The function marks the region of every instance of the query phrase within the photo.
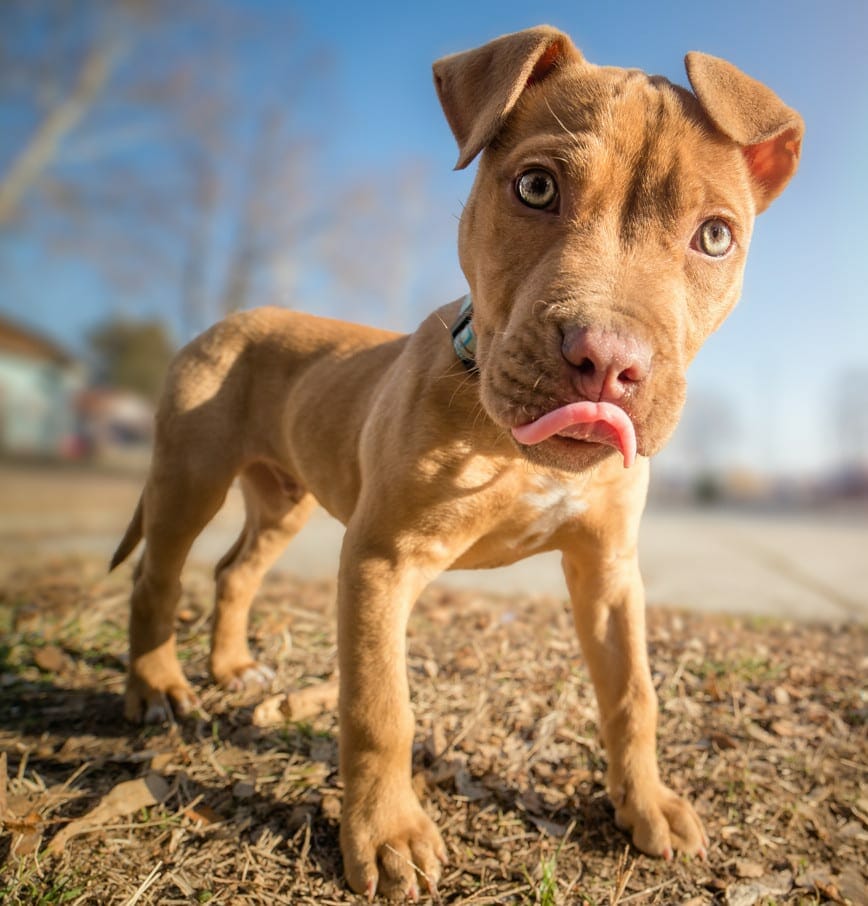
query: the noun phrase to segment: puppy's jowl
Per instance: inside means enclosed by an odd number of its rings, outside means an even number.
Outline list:
[[[560,549],[579,637],[596,692],[616,820],[642,852],[670,858],[675,850],[702,855],[708,843],[694,809],[662,783],[655,755],[656,701],[646,657],[643,592],[635,550],[652,457],[676,426],[685,393],[685,370],[701,345],[737,302],[754,219],[782,190],[798,166],[802,119],[772,92],[725,61],[694,52],[685,58],[692,93],[659,77],[589,64],[563,33],[540,26],[440,60],[433,66],[437,92],[459,148],[459,168],[481,155],[475,183],[461,218],[458,248],[470,295],[436,311],[410,337],[270,308],[233,315],[188,345],[174,361],[159,410],[153,460],[139,506],[113,561],[117,564],[146,538],[133,589],[126,712],[129,719],[161,720],[167,704],[181,715],[197,703],[175,654],[174,616],[181,569],[192,543],[221,505],[232,481],[239,478],[248,512],[241,536],[219,563],[210,665],[215,681],[232,687],[272,675],[247,650],[247,614],[259,581],[317,503],[346,524],[339,579],[340,765],[345,786],[340,840],[348,883],[358,893],[413,896],[436,883],[448,853],[411,787],[412,720],[405,657],[405,625],[418,592],[445,568],[496,567],[545,550]]]

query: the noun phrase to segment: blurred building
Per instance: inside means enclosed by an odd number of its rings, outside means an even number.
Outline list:
[[[142,467],[148,460],[153,434],[153,406],[139,395],[122,389],[90,386],[86,366],[56,343],[20,325],[0,317],[0,455],[46,459],[89,459],[103,464]]]
[[[137,394],[125,390],[106,387],[89,387],[78,395],[76,402],[81,428],[81,440],[82,452],[92,459],[104,465],[144,468],[149,460],[153,436],[154,410],[152,404]]]
[[[75,455],[79,435],[75,401],[85,382],[85,368],[72,355],[47,338],[0,317],[0,450],[3,454],[50,457]]]

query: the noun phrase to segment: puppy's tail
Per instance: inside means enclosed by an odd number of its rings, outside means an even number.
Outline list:
[[[110,562],[109,573],[113,570],[129,556],[143,537],[143,503],[140,497],[132,518]]]

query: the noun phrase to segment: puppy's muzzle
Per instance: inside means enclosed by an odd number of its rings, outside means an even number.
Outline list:
[[[572,327],[565,330],[561,349],[563,357],[571,367],[572,382],[581,397],[590,401],[599,402],[620,403],[639,391],[651,372],[652,354],[649,346],[636,337],[594,327]]]

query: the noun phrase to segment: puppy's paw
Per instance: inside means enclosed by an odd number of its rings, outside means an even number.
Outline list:
[[[385,813],[383,808],[366,818],[360,809],[349,815],[345,811],[341,828],[341,846],[346,877],[352,889],[372,900],[377,893],[391,900],[407,899],[414,902],[419,899],[421,890],[436,895],[437,886],[446,857],[446,850],[439,831],[415,800],[403,808]]]
[[[693,807],[684,799],[661,783],[651,795],[628,798],[621,804],[616,806],[616,823],[620,828],[630,831],[634,845],[646,854],[671,860],[677,851],[705,860],[709,843],[701,822]]]
[[[170,721],[175,717],[182,718],[189,716],[207,716],[198,698],[188,683],[182,678],[166,683],[162,689],[137,677],[129,677],[127,685],[124,704],[124,714],[127,720],[136,723],[155,724]]]
[[[258,687],[263,688],[269,687],[276,676],[275,671],[266,665],[248,659],[241,663],[230,666],[222,664],[218,667],[212,665],[212,674],[216,682],[227,691],[236,692]]]

